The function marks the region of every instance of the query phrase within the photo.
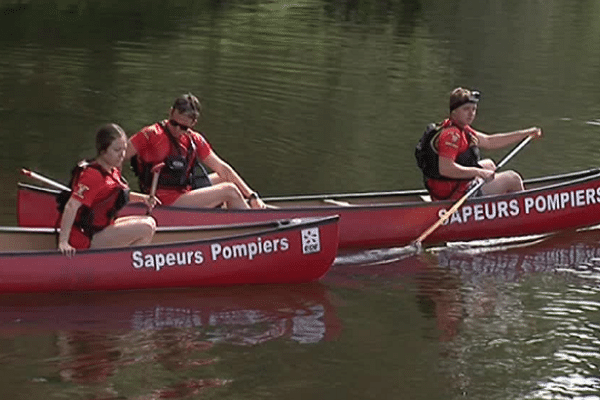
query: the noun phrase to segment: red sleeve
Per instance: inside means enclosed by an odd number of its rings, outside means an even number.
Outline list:
[[[155,124],[144,128],[140,131],[132,136],[130,140],[140,158],[147,163],[155,163],[163,161],[167,157],[170,147],[169,138],[159,130],[159,124]]]
[[[197,149],[197,154],[200,160],[203,160],[211,153],[212,149],[209,143],[208,142],[200,133],[196,132],[192,132],[192,136],[196,145]]]
[[[95,199],[103,188],[105,183],[104,178],[100,172],[94,168],[87,168],[82,171],[74,185],[72,195],[75,199],[79,201],[84,205],[90,207]]]
[[[461,148],[461,142],[462,136],[457,128],[452,127],[442,130],[438,139],[438,153],[440,157],[451,158],[449,159],[455,160],[460,152]]]

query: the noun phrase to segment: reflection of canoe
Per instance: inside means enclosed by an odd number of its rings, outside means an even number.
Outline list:
[[[592,276],[600,282],[600,275],[596,276],[600,268],[600,225],[591,229],[578,232],[564,232],[552,235],[535,235],[468,242],[452,242],[440,247],[431,247],[422,254],[416,256],[411,251],[399,255],[391,249],[369,250],[338,257],[333,267],[323,279],[324,283],[342,286],[358,286],[402,283],[419,276],[445,275],[452,274],[461,277],[462,282],[475,281],[484,276],[488,276],[511,281],[529,274],[544,273],[566,273],[579,276]],[[345,258],[348,262],[340,263]]]
[[[492,314],[496,318],[516,318],[512,312],[520,308],[507,302],[520,302],[522,296],[506,293],[516,291],[515,287],[522,286],[524,293],[536,293],[535,287],[549,285],[554,281],[559,288],[568,282],[575,288],[594,292],[600,282],[600,228],[584,232],[570,232],[553,236],[520,238],[500,239],[460,243],[428,249],[422,254],[389,259],[384,257],[375,262],[370,251],[353,254],[354,264],[335,264],[323,279],[325,284],[335,287],[382,292],[387,296],[414,296],[419,309],[425,317],[435,319],[439,340],[446,341],[455,338],[465,318],[469,321]],[[548,302],[556,297],[556,292],[547,296]],[[365,255],[365,263],[360,263],[361,255]]]
[[[338,338],[341,326],[325,286],[317,282],[299,285],[280,285],[170,290],[112,292],[13,294],[0,297],[0,337],[9,337],[50,333],[57,331],[128,332],[151,332],[174,328],[181,329],[192,328],[197,338],[214,343],[225,343],[243,345],[252,345],[280,338],[284,338],[301,343],[311,343]]]
[[[596,265],[600,259],[600,230],[594,229],[588,231],[567,233],[553,236],[545,237],[528,242],[488,247],[445,247],[436,252],[439,266],[446,269],[455,271],[461,275],[463,281],[475,280],[482,276],[492,276],[509,280],[513,280],[525,275],[539,273],[566,273],[574,275],[585,275],[594,272]]]
[[[220,226],[159,228],[152,244],[147,246],[79,251],[74,257],[68,258],[56,251],[56,234],[52,228],[0,228],[0,292],[17,292],[83,290],[107,290],[236,285],[251,284],[299,283],[313,281],[324,275],[335,259],[339,239],[338,216],[324,218],[283,220],[260,223]]]
[[[434,202],[426,201],[423,190],[412,191],[287,197],[265,199],[268,203],[278,207],[266,210],[185,209],[173,207],[158,207],[153,213],[160,225],[219,224],[307,216],[340,215],[340,248],[360,248],[401,246],[411,242],[438,220],[439,216],[452,205],[452,201]],[[427,239],[428,243],[534,234],[575,228],[600,223],[600,169],[594,169],[555,176],[526,180],[528,190],[516,194],[469,199],[450,219],[447,224],[434,231]],[[17,205],[19,226],[54,226],[58,218],[54,197],[56,191],[20,184]],[[131,205],[123,211],[128,214],[140,214],[145,212],[144,208]]]

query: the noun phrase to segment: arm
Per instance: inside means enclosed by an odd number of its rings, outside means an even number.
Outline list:
[[[456,179],[471,179],[479,177],[485,180],[491,179],[494,175],[494,171],[488,170],[482,168],[470,167],[463,166],[454,162],[451,158],[443,157],[439,156],[439,168],[440,174],[446,177]]]
[[[75,250],[69,243],[70,234],[73,226],[78,209],[81,207],[82,203],[75,198],[71,197],[65,206],[61,221],[60,228],[58,248],[63,254],[69,257],[75,254]]]
[[[441,132],[437,141],[439,173],[445,177],[453,179],[466,179],[468,180],[479,177],[485,180],[493,178],[493,171],[475,166],[467,166],[459,164],[455,161],[460,153],[468,148],[471,144],[466,136],[461,133],[457,128],[447,128]]]
[[[129,201],[134,202],[140,202],[144,203],[151,209],[153,209],[156,205],[157,204],[162,204],[160,200],[155,196],[149,196],[151,195],[131,191],[129,194]]]
[[[542,134],[541,128],[536,127],[504,133],[497,133],[489,135],[476,131],[475,132],[479,140],[479,147],[490,150],[502,148],[519,141],[530,135],[534,135],[534,137],[540,137]]]
[[[215,152],[211,150],[208,156],[203,161],[206,165],[214,171],[223,181],[230,182],[236,185],[245,198],[250,198],[250,205],[254,208],[265,208],[265,206],[261,199],[259,199],[257,194],[251,189],[231,166],[219,157]],[[251,195],[255,194],[255,196]]]
[[[211,168],[214,172],[218,174],[220,178],[224,181],[230,182],[235,184],[241,192],[244,197],[248,198],[253,191],[242,179],[232,167],[218,156],[213,150],[203,161],[207,166]]]

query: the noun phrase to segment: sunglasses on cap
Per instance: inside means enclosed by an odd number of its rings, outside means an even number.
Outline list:
[[[455,109],[460,107],[465,104],[470,103],[476,104],[479,102],[481,94],[479,91],[473,90],[474,91],[469,91],[468,94],[466,93],[459,99],[451,103],[450,111],[453,111]]]
[[[189,129],[191,129],[192,128],[188,126],[180,123],[174,120],[175,119],[170,119],[169,122],[169,124],[177,128],[179,128],[186,131]]]
[[[472,102],[478,102],[481,96],[481,94],[479,91],[475,90],[470,92],[469,101]]]

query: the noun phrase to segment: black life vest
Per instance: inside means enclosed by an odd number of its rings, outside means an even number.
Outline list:
[[[83,205],[79,209],[74,222],[74,227],[81,230],[84,234],[90,238],[95,234],[113,222],[117,214],[127,203],[129,199],[129,188],[125,179],[121,176],[121,185],[110,193],[109,195],[97,203],[91,208],[87,206]],[[71,178],[69,184],[70,190],[62,190],[57,197],[57,207],[62,217],[66,204],[70,198],[72,193],[73,185],[77,180],[82,172],[87,168],[93,168],[100,172],[104,177],[108,176],[112,176],[98,164],[87,160],[82,160],[71,170]]]
[[[439,155],[435,143],[443,129],[445,129],[444,123],[430,123],[427,127],[420,140],[415,148],[415,155],[418,167],[423,171],[424,180],[430,179],[447,180],[457,180],[455,179],[442,176],[439,171]],[[471,167],[481,167],[478,163],[481,159],[479,147],[472,141],[472,143],[467,150],[457,156],[455,162],[460,165]]]
[[[190,137],[190,144],[185,155],[181,152],[180,147],[176,140],[168,130],[164,122],[158,123],[162,129],[164,134],[168,137],[171,145],[169,155],[163,160],[165,167],[161,170],[158,180],[158,186],[163,187],[180,188],[189,186],[193,189],[210,186],[212,186],[206,170],[197,158],[197,148],[193,138]],[[131,167],[134,173],[138,178],[140,190],[145,193],[149,193],[152,180],[152,164],[144,162],[137,154],[131,158]]]

